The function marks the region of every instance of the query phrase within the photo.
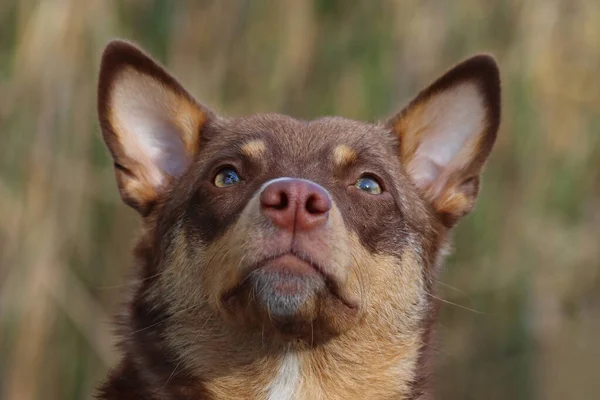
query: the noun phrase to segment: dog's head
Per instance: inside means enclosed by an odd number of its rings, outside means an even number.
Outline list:
[[[144,228],[140,253],[148,296],[154,308],[162,308],[169,315],[172,337],[188,335],[188,342],[211,321],[211,326],[220,325],[219,337],[237,332],[272,337],[274,342],[299,341],[309,343],[327,341],[366,326],[382,338],[416,331],[426,314],[432,275],[449,229],[472,209],[478,192],[482,167],[493,145],[499,122],[499,75],[494,60],[487,56],[476,56],[456,66],[427,88],[399,113],[383,123],[365,123],[332,116],[306,122],[276,113],[227,119],[194,100],[171,75],[130,43],[112,42],[104,52],[99,83],[99,114],[104,138],[114,159],[116,176],[122,199],[142,215]]]

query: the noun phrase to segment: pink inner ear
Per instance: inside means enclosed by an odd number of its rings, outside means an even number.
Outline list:
[[[432,160],[426,157],[415,156],[409,165],[408,171],[412,178],[414,184],[418,187],[426,190],[442,172],[442,168]]]
[[[408,114],[409,123],[405,125],[413,132],[408,132],[404,140],[413,140],[418,141],[414,155],[408,163],[407,168],[415,184],[422,189],[431,189],[436,192],[442,189],[446,179],[450,174],[471,162],[476,150],[479,140],[485,129],[486,111],[483,98],[476,84],[470,82],[454,86],[444,91],[433,94],[421,104],[417,104],[418,110],[414,115]]]
[[[149,162],[147,168],[155,168],[163,173],[173,176],[179,176],[184,172],[187,165],[187,157],[184,144],[177,131],[171,122],[157,117],[151,117],[141,116],[136,118],[133,114],[126,118],[137,119],[130,122],[132,123],[137,122],[135,129],[131,135],[131,139],[137,143],[137,149],[146,155],[145,159]]]
[[[111,123],[115,129],[120,146],[127,158],[134,162],[138,170],[132,172],[140,179],[155,188],[161,187],[165,182],[167,176],[178,177],[184,173],[189,163],[189,158],[183,138],[186,132],[182,132],[177,120],[177,113],[186,110],[180,106],[181,100],[177,95],[149,76],[142,75],[131,69],[127,69],[120,74],[115,83],[111,99],[112,103],[110,117]]]

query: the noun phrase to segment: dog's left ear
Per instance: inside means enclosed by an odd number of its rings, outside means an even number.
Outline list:
[[[388,122],[388,126],[398,135],[400,144],[400,158],[413,183],[417,186],[426,200],[430,202],[448,228],[453,226],[459,218],[470,212],[474,206],[479,189],[482,168],[494,144],[500,120],[500,81],[498,68],[493,58],[487,55],[477,55],[455,66],[418,95],[410,104]]]

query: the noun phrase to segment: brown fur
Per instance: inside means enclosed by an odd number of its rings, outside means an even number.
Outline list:
[[[479,187],[479,175],[493,144],[499,122],[499,80],[494,61],[485,55],[461,63],[423,92],[398,115],[385,123],[370,124],[332,116],[306,122],[273,113],[239,118],[222,118],[194,100],[165,70],[131,44],[116,41],[109,44],[103,58],[99,86],[99,116],[103,134],[115,162],[117,180],[123,200],[143,216],[143,229],[135,252],[138,281],[120,322],[122,360],[99,391],[99,399],[265,399],[277,395],[300,399],[423,399],[429,392],[427,386],[432,330],[438,305],[431,296],[451,226],[472,209]],[[482,132],[477,132],[427,187],[420,187],[410,163],[431,130],[432,98],[465,84],[474,86],[486,111]],[[317,230],[288,232],[274,226],[261,210],[261,187],[279,177],[302,178],[324,187],[332,200],[327,222]],[[319,282],[297,307],[293,315],[279,316],[250,283],[273,258],[288,254],[319,271]],[[164,161],[147,150],[139,132],[169,133],[163,145],[152,149],[159,152],[181,147],[181,156]],[[230,187],[216,187],[212,180],[223,165],[238,170],[242,181]],[[364,172],[378,179],[384,191],[379,196],[362,192],[353,185]],[[133,104],[132,110],[160,125],[135,132],[134,118],[114,107]],[[146,98],[129,100],[129,88],[137,88]]]

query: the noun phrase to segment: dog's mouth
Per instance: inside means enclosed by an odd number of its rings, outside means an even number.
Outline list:
[[[322,307],[332,306],[345,309],[346,312],[355,312],[359,307],[359,300],[345,288],[344,282],[341,282],[323,266],[304,256],[293,251],[288,251],[262,259],[248,268],[239,283],[222,295],[221,299],[226,308],[234,309],[236,304],[246,303],[244,310],[248,308],[249,303],[255,303],[268,317],[273,322],[284,322],[314,320]]]

